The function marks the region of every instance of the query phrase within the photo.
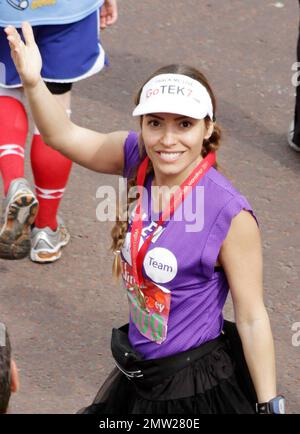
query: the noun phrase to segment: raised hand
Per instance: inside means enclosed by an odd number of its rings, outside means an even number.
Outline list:
[[[15,27],[11,26],[6,27],[5,31],[11,50],[11,55],[22,82],[25,87],[34,87],[39,81],[41,77],[40,74],[42,66],[42,61],[40,53],[35,41],[31,25],[27,22],[22,23],[22,32],[24,37],[25,43],[22,40]]]

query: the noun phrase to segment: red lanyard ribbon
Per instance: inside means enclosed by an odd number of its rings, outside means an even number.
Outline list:
[[[153,232],[147,238],[139,251],[139,245],[143,228],[142,215],[142,194],[149,162],[149,157],[146,157],[142,162],[139,167],[137,175],[137,184],[139,196],[136,211],[133,219],[131,233],[131,248],[132,268],[135,281],[140,288],[143,282],[142,270],[142,266],[147,250],[154,235],[167,219],[172,217],[174,213],[179,206],[185,199],[187,195],[198,183],[204,176],[210,168],[214,165],[216,160],[215,153],[212,152],[207,155],[196,167],[170,198],[170,203],[165,209],[157,223],[157,226]]]

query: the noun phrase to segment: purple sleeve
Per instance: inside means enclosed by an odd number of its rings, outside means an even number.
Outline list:
[[[127,178],[131,178],[134,172],[134,169],[139,165],[140,161],[138,142],[138,135],[135,131],[130,131],[125,141],[124,146],[124,163],[123,176]]]
[[[203,273],[207,278],[211,278],[212,274],[214,273],[214,269],[222,244],[226,237],[230,227],[232,219],[243,210],[250,212],[258,224],[256,217],[250,205],[244,196],[240,195],[235,196],[222,208],[210,230],[201,258],[202,267]]]

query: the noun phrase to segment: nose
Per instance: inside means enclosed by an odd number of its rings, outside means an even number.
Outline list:
[[[170,129],[166,129],[163,133],[163,134],[160,141],[163,146],[169,147],[175,145],[177,140],[176,138],[176,134]]]

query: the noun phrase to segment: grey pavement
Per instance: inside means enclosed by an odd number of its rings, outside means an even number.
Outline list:
[[[74,86],[73,119],[79,124],[100,131],[111,131],[117,129],[138,129],[138,124],[130,115],[133,105],[133,96],[139,86],[157,67],[174,62],[188,63],[200,68],[208,77],[216,93],[218,104],[217,120],[223,128],[224,138],[219,158],[223,170],[252,204],[260,224],[264,249],[264,273],[265,299],[272,324],[276,348],[279,391],[286,395],[289,413],[300,413],[300,336],[294,347],[292,326],[300,322],[299,261],[300,237],[300,155],[287,148],[286,132],[293,115],[294,89],[291,83],[292,65],[296,60],[296,43],[298,27],[298,2],[290,0],[282,1],[209,0],[139,1],[119,1],[120,18],[117,25],[103,33],[103,43],[110,57],[111,66],[105,72]],[[16,262],[0,260],[0,319],[9,326],[16,361],[20,369],[21,391],[12,398],[11,411],[15,413],[73,413],[90,402],[113,365],[109,344],[111,328],[127,322],[127,301],[120,284],[113,282],[110,271],[113,255],[109,252],[111,223],[97,222],[96,209],[100,201],[96,197],[97,188],[102,185],[116,185],[118,179],[90,172],[77,166],[73,171],[61,209],[72,235],[72,240],[58,263],[44,266],[32,263],[27,259]],[[233,315],[230,301],[226,308],[228,318]],[[27,177],[32,180],[27,160]]]

